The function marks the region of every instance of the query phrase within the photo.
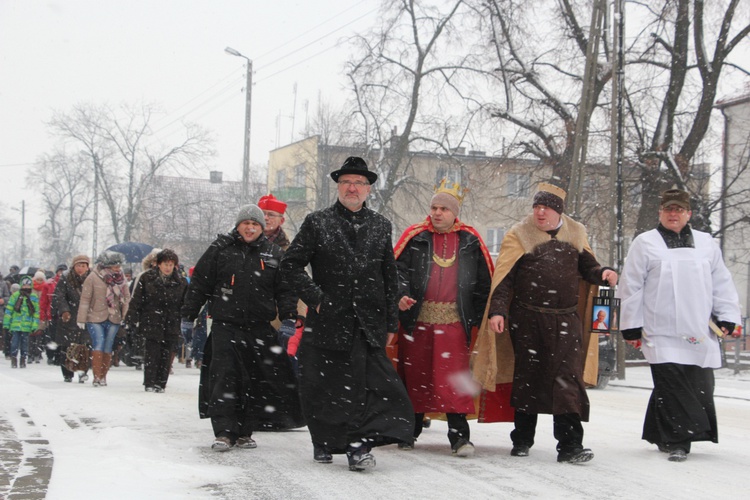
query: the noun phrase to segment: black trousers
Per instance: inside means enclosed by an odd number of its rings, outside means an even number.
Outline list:
[[[453,413],[447,413],[446,415],[449,429],[448,434],[448,438],[452,448],[455,446],[459,439],[464,438],[470,441],[470,428],[465,414]],[[424,413],[415,413],[414,439],[419,437],[423,429]]]
[[[558,442],[557,447],[557,452],[569,452],[581,449],[584,431],[581,422],[581,417],[577,414],[563,414],[559,415],[553,415],[553,433]],[[521,412],[516,409],[514,420],[515,427],[511,434],[511,438],[514,446],[518,445],[533,446],[538,415]]]
[[[171,359],[173,342],[149,340],[145,340],[144,361],[144,386],[165,388],[167,383],[171,366]]]

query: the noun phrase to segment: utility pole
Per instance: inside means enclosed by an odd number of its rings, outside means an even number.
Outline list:
[[[94,171],[94,185],[93,230],[92,253],[92,259],[96,259],[97,255],[98,237],[98,209],[99,171],[98,158],[95,152],[93,155]]]
[[[610,193],[614,193],[613,213],[610,219],[610,246],[609,263],[616,269],[621,270],[623,265],[623,188],[622,184],[624,147],[623,132],[624,43],[624,23],[623,0],[614,0],[612,67],[613,67],[612,83],[613,101],[611,120],[611,150]],[[616,370],[618,379],[625,379],[626,362],[625,357],[626,345],[621,336],[616,335]]]
[[[247,62],[246,88],[245,116],[244,150],[243,161],[243,167],[241,192],[242,204],[249,203],[250,152],[251,115],[252,99],[252,80],[253,64],[252,60],[242,54],[238,51],[230,47],[226,47],[225,52],[231,55],[244,58]]]
[[[21,213],[21,268],[25,265],[24,259],[25,259],[25,205],[25,200],[22,200]]]

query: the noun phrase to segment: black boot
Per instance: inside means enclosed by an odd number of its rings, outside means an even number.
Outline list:
[[[20,368],[26,368],[26,357],[21,357],[20,362]]]
[[[18,362],[16,357],[15,356],[11,358],[11,367],[14,368],[18,368]]]
[[[332,463],[332,454],[324,446],[320,445],[314,444],[314,461],[318,463]]]

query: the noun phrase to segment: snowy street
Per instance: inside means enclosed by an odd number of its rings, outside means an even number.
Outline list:
[[[197,417],[198,370],[176,365],[165,394],[143,392],[141,372],[128,367],[112,368],[108,376],[109,388],[92,388],[90,384],[63,383],[59,368],[36,363],[25,369],[11,369],[8,361],[0,361],[0,380],[3,404],[0,408],[0,498],[46,498],[53,499],[102,498],[251,498],[255,499],[446,498],[728,498],[742,496],[737,476],[750,469],[750,373],[735,377],[728,369],[717,372],[716,395],[720,443],[695,443],[686,463],[671,463],[653,446],[639,439],[651,382],[648,367],[629,368],[626,381],[612,381],[606,390],[590,390],[591,421],[585,425],[584,445],[594,450],[595,460],[583,465],[557,464],[551,416],[540,416],[536,442],[528,458],[510,458],[510,424],[471,424],[476,456],[464,459],[451,456],[445,422],[436,422],[422,434],[414,451],[402,451],[393,446],[374,449],[377,467],[362,473],[349,472],[344,455],[335,456],[333,465],[313,463],[312,448],[306,429],[280,433],[255,433],[258,449],[213,453],[210,423]]]

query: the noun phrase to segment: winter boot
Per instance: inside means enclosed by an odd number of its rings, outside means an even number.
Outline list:
[[[11,367],[14,368],[18,368],[18,362],[16,357],[12,357],[11,360]]]
[[[102,355],[102,351],[92,351],[92,360],[91,367],[94,379],[93,377],[92,387],[99,387],[101,384],[101,379],[102,375],[101,373]]]
[[[102,362],[101,366],[102,374],[100,381],[102,386],[107,386],[107,374],[111,366],[112,358],[112,353],[106,353],[102,352]]]
[[[88,380],[89,376],[88,376],[87,372],[79,372],[78,377],[78,382],[82,384],[83,383],[84,383]]]
[[[23,355],[20,359],[20,368],[26,368],[26,357],[23,357]]]

